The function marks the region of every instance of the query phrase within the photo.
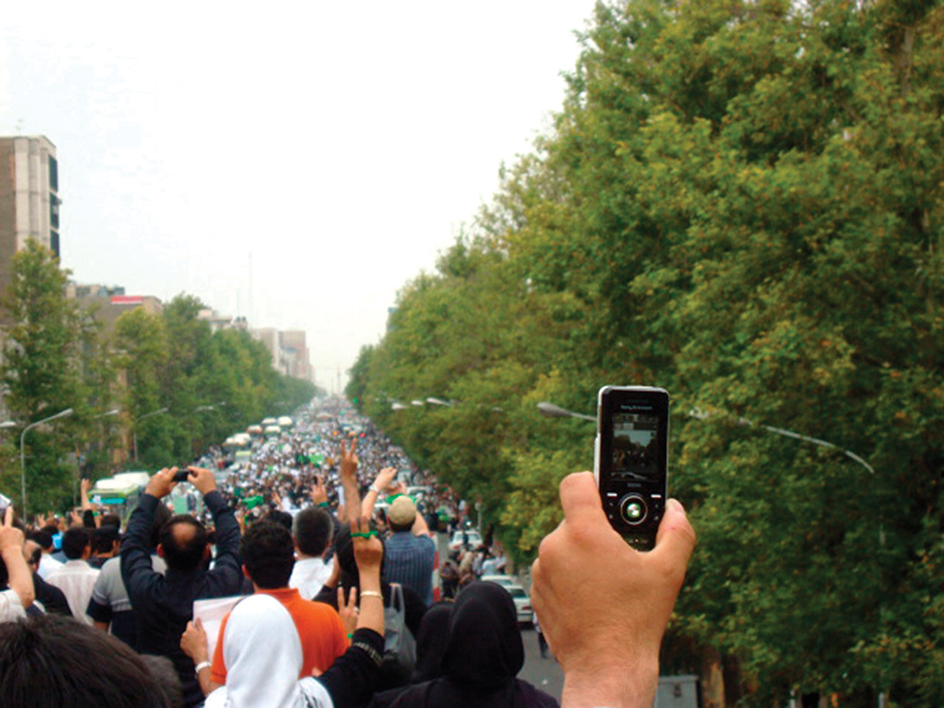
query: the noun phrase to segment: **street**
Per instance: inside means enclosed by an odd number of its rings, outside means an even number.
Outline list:
[[[525,651],[525,664],[518,676],[560,701],[563,684],[563,674],[559,665],[551,656],[549,651],[547,659],[541,657],[536,631],[530,626],[522,629],[522,635]]]

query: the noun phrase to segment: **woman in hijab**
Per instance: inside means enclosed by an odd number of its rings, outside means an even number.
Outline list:
[[[453,602],[439,602],[430,607],[422,619],[416,641],[416,668],[410,678],[409,686],[437,679],[441,676],[441,663],[448,636],[448,625]],[[409,687],[405,686],[392,689],[375,694],[373,701],[369,704],[369,708],[386,708]]]
[[[410,687],[392,704],[392,708],[485,708],[493,706],[513,708],[558,708],[557,700],[516,676],[524,664],[524,651],[514,603],[509,593],[499,585],[488,582],[473,582],[460,593],[450,613],[446,645],[442,657],[440,678]]]

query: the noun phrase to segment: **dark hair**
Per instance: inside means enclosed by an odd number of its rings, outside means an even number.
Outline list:
[[[93,535],[93,552],[97,554],[104,553],[110,553],[113,549],[113,544],[120,539],[118,528],[110,525],[106,525],[94,530]]]
[[[44,528],[29,534],[30,539],[38,543],[42,549],[50,549],[53,545],[52,534],[49,533],[46,526]]]
[[[95,521],[95,513],[90,509],[85,509],[82,514],[82,521],[85,528],[92,529],[96,528]]]
[[[82,558],[86,547],[90,545],[90,539],[88,531],[85,527],[74,526],[66,531],[62,537],[62,550],[67,559],[72,560],[78,560]]]
[[[191,515],[178,515],[172,517],[163,527],[160,534],[160,544],[163,550],[163,556],[169,568],[182,571],[192,571],[197,569],[201,566],[207,546],[207,533],[204,525]],[[184,526],[192,528],[192,533],[188,534],[183,531]]]
[[[282,525],[271,521],[263,520],[252,525],[241,540],[240,549],[242,560],[250,577],[255,584],[264,589],[282,588],[287,586],[294,566],[294,548],[291,535]]]
[[[164,527],[170,520],[172,516],[167,506],[163,503],[159,503],[155,508],[151,529],[150,539],[149,540],[152,551],[156,549],[161,542],[161,533]]]
[[[112,526],[120,530],[121,524],[121,518],[117,514],[111,513],[106,513],[101,516],[100,527]]]
[[[280,510],[271,510],[263,518],[263,520],[279,524],[286,528],[291,534],[293,525],[293,519],[290,513]]]
[[[139,656],[148,668],[164,696],[167,708],[185,708],[186,705],[181,681],[172,661],[168,657],[161,655],[143,654]]]
[[[32,552],[27,560],[27,564],[37,564],[37,565],[41,562],[42,552],[42,548],[34,541],[37,545]]]
[[[295,543],[300,551],[307,556],[316,557],[321,556],[327,547],[333,535],[333,521],[330,513],[323,508],[309,507],[296,514],[294,521],[293,528]]]
[[[166,702],[157,682],[137,654],[121,641],[68,617],[45,614],[22,621],[0,623],[0,705],[22,708],[57,708],[61,706],[108,706],[112,708],[166,708]],[[89,657],[95,657],[95,667],[90,670]]]

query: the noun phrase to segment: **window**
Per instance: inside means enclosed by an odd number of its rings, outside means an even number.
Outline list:
[[[49,183],[51,190],[58,192],[58,166],[56,158],[49,156]]]

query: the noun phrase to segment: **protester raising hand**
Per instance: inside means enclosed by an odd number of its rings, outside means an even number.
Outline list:
[[[345,600],[344,587],[338,587],[337,592],[338,612],[347,634],[350,639],[357,627],[358,615],[359,612],[357,604],[357,588],[352,586],[350,590],[348,601]]]
[[[35,598],[35,592],[31,573],[23,554],[25,538],[23,531],[13,525],[14,513],[13,505],[9,505],[5,510],[2,526],[0,526],[0,557],[6,567],[9,589],[0,593],[0,621],[5,621],[24,616],[24,610],[32,604]]]
[[[356,453],[357,439],[352,438],[348,447],[343,439],[340,443],[341,451],[341,457],[340,472],[342,480],[346,477],[356,478],[356,476],[359,460]]]
[[[383,546],[376,531],[370,528],[369,519],[365,516],[350,524],[355,560],[358,568],[360,592],[360,608],[357,625],[357,629],[372,629],[382,636],[384,632],[384,601],[382,596],[380,575],[383,556]]]

